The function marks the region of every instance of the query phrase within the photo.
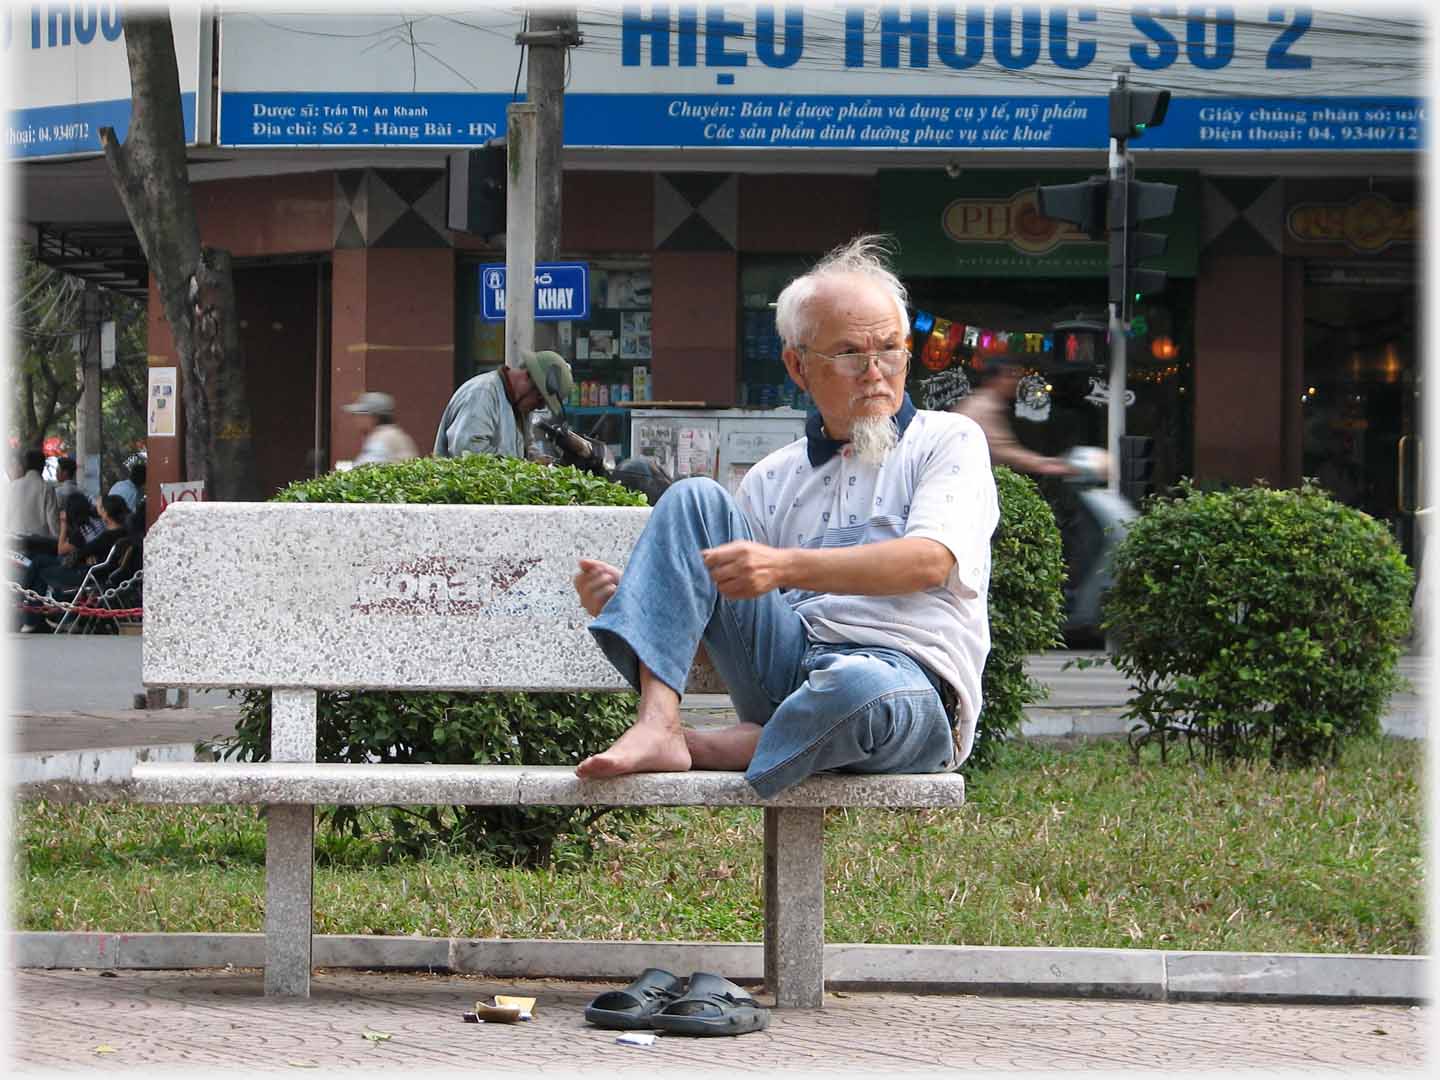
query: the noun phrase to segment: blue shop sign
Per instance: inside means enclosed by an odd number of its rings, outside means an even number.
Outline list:
[[[589,317],[589,279],[587,263],[546,263],[536,265],[534,315],[535,320],[582,320]],[[492,322],[504,321],[505,316],[506,268],[504,264],[485,264],[480,267],[480,293],[482,318]]]

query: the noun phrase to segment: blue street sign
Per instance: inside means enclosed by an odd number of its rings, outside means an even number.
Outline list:
[[[534,316],[535,320],[581,320],[589,317],[589,286],[588,263],[548,263],[536,265]],[[481,310],[484,321],[503,321],[505,317],[506,266],[502,264],[485,264],[480,267]]]

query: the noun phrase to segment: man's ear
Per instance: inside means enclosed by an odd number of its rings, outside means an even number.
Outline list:
[[[802,390],[808,392],[808,386],[806,381],[804,365],[798,349],[786,346],[782,353],[782,358],[786,368],[793,382]]]

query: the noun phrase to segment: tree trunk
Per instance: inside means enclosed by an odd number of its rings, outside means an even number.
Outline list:
[[[116,188],[147,257],[175,343],[181,373],[184,431],[182,478],[204,480],[208,499],[241,500],[255,498],[250,406],[240,345],[231,258],[227,251],[202,247],[189,183],[178,73],[170,18],[162,8],[160,14],[126,11],[123,22],[132,91],[132,114],[128,137],[122,147],[111,128],[101,128],[100,136]]]

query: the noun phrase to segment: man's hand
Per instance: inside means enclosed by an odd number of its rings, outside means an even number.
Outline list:
[[[702,552],[702,558],[720,593],[728,599],[749,599],[757,597],[787,584],[783,578],[788,556],[786,551],[749,541],[733,541]]]
[[[575,575],[572,580],[582,606],[592,617],[596,617],[616,590],[621,577],[621,571],[615,567],[601,561],[581,558],[579,562],[580,572]]]

